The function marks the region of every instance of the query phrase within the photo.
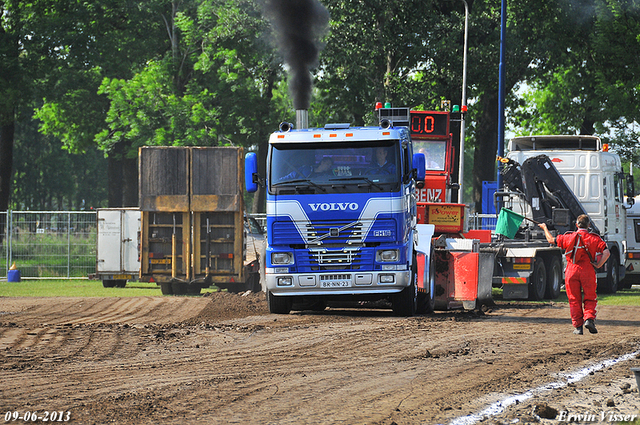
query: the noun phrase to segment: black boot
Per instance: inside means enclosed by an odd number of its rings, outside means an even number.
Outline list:
[[[577,335],[583,335],[583,328],[584,327],[580,326],[574,329],[573,333]]]
[[[598,333],[597,329],[596,328],[594,319],[587,319],[584,324],[584,327],[586,327],[590,333],[594,334]]]

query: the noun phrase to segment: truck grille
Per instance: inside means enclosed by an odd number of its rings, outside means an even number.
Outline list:
[[[373,257],[375,254],[374,250],[365,248],[347,247],[332,248],[318,247],[296,251],[296,261],[299,271],[335,271],[360,270],[364,268],[369,268],[373,266]]]
[[[311,263],[315,263],[320,266],[343,265],[351,265],[360,259],[360,249],[353,249],[345,248],[341,250],[313,249],[308,250]]]
[[[306,236],[308,243],[312,245],[341,242],[360,243],[364,240],[362,232],[363,226],[362,222],[339,222],[333,221],[325,222],[320,221],[307,224],[306,229]]]

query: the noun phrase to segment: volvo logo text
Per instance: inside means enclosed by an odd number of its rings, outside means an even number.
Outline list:
[[[354,211],[358,210],[359,206],[357,203],[315,203],[313,204],[308,204],[313,211],[343,211],[350,210]]]

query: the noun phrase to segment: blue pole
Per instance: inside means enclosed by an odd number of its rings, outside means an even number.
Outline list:
[[[497,155],[504,156],[505,115],[505,62],[507,14],[507,0],[501,0],[501,21],[500,44],[499,78],[498,107],[498,150]],[[500,172],[501,165],[498,165],[497,179],[497,187],[499,191],[502,190],[502,178]]]

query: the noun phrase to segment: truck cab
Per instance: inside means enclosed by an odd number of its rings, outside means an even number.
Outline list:
[[[352,127],[347,124],[328,124],[324,128],[294,129],[286,124],[270,136],[265,183],[267,194],[267,240],[265,254],[264,287],[271,312],[285,314],[298,305],[310,306],[314,309],[323,309],[327,301],[390,299],[396,315],[413,315],[417,304],[415,248],[416,244],[416,221],[415,170],[412,144],[406,127],[395,127],[388,123],[375,127]],[[247,191],[254,189],[249,180],[257,181],[255,160],[247,155]]]

